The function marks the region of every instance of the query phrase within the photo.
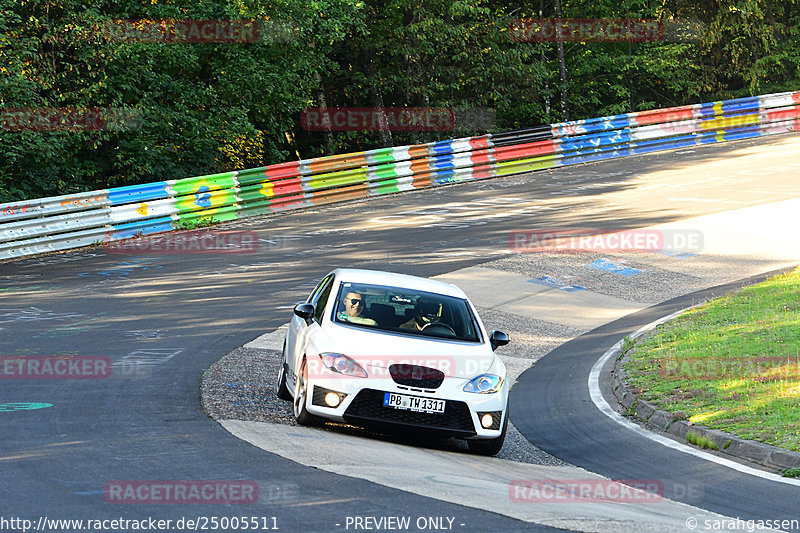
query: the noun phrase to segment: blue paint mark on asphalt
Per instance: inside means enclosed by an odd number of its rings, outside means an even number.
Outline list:
[[[575,292],[585,290],[585,288],[580,286],[574,285],[567,285],[563,283],[559,280],[550,276],[543,276],[538,278],[527,280],[528,282],[543,285],[565,291],[566,292]]]
[[[235,390],[235,398],[233,404],[236,407],[248,410],[253,410],[257,408],[268,404],[263,395],[256,390],[261,388],[271,386],[267,383],[253,382],[231,382],[225,383],[225,387]]]
[[[267,402],[263,400],[259,401],[255,400],[250,400],[246,401],[238,401],[234,402],[234,406],[246,410],[254,410],[262,406],[266,406]]]
[[[34,410],[47,408],[53,406],[53,404],[47,403],[18,402],[17,402],[15,403],[0,403],[0,412],[8,412],[30,410]]]
[[[90,272],[83,272],[78,274],[78,276],[91,276],[95,275],[120,277],[129,275],[135,269],[147,270],[150,269],[160,269],[164,266],[151,264],[155,259],[129,259],[131,260],[122,261],[117,263],[112,267],[107,270]]]
[[[631,276],[644,272],[641,270],[616,264],[606,259],[600,259],[588,265],[588,267],[597,269],[599,270],[611,272],[625,276]]]
[[[664,255],[674,258],[683,259],[687,259],[695,256],[699,254],[692,252],[683,252],[675,250],[665,249],[658,252]]]
[[[585,288],[580,286],[574,286],[570,285],[572,286],[566,286],[558,287],[559,290],[562,290],[566,292],[576,292],[580,291],[585,290]]]
[[[87,496],[100,495],[104,494],[104,490],[93,490],[89,491],[81,491],[75,492],[76,495]]]

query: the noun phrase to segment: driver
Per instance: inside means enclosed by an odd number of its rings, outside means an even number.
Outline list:
[[[419,298],[415,304],[414,313],[414,317],[399,326],[399,328],[406,329],[412,329],[421,330],[426,326],[432,323],[439,321],[442,313],[442,305],[439,303],[426,298]]]
[[[361,316],[365,308],[364,295],[354,291],[348,291],[342,300],[343,310],[338,313],[338,319],[352,323],[368,325],[373,326],[377,326],[377,322],[373,319]]]

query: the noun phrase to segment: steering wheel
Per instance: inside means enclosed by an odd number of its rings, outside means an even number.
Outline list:
[[[432,322],[422,327],[421,331],[424,331],[429,328],[442,328],[448,330],[455,337],[456,333],[453,328],[449,325],[445,323],[441,322]]]

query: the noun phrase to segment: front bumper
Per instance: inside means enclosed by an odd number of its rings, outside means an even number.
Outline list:
[[[398,385],[394,381],[381,379],[338,378],[312,381],[309,385],[311,390],[307,397],[307,411],[319,417],[383,431],[413,431],[417,433],[434,433],[440,436],[465,438],[488,439],[500,437],[503,419],[507,416],[507,405],[508,391],[505,385],[495,394],[479,394],[467,393],[462,390],[466,380],[460,379],[446,379],[437,390],[423,390]],[[445,413],[426,413],[391,408],[383,405],[383,399],[386,392],[436,399],[445,399]],[[329,392],[335,392],[344,397],[337,407],[328,407],[322,398]],[[480,417],[487,412],[495,414],[502,413],[500,417],[495,416],[495,423],[488,430],[481,426]]]
[[[475,426],[469,409],[466,403],[460,401],[446,400],[444,413],[439,414],[418,412],[384,407],[383,402],[385,392],[372,389],[365,389],[360,391],[350,404],[343,416],[344,420],[352,424],[383,429],[415,429],[433,432],[444,435],[459,437],[471,437],[476,435]]]

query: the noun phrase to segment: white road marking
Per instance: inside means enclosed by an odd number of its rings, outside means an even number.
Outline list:
[[[744,465],[725,458],[719,457],[654,433],[626,419],[612,408],[606,401],[600,390],[599,383],[599,376],[603,367],[609,359],[618,355],[621,349],[623,340],[620,340],[603,354],[593,367],[588,378],[588,387],[592,401],[601,412],[617,423],[633,431],[639,435],[670,448],[732,469],[742,473],[768,480],[796,486],[800,486],[800,479],[787,478]],[[635,339],[658,325],[679,315],[687,310],[683,310],[669,315],[642,327],[630,336],[631,340]]]

